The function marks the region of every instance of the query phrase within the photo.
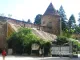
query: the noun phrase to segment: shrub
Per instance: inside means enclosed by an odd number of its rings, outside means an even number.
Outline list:
[[[80,42],[79,41],[75,39],[69,38],[69,42],[70,40],[73,44],[73,50],[78,49],[79,52],[80,48]]]
[[[8,42],[8,46],[9,48],[13,48],[13,50],[14,52],[22,54],[24,52],[28,53],[29,55],[31,52],[31,45],[34,43],[36,43],[40,45],[42,49],[45,45],[45,47],[50,47],[51,43],[48,41],[44,40],[33,34],[31,29],[29,28],[22,28],[17,32],[13,33],[10,38],[9,38],[7,42]]]
[[[56,44],[59,45],[65,45],[63,44],[68,43],[68,39],[67,38],[63,36],[59,36],[56,40]]]

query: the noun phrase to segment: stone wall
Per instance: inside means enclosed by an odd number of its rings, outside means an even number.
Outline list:
[[[6,46],[6,42],[7,30],[6,20],[4,21],[5,20],[0,20],[0,48],[5,48]]]
[[[58,35],[60,34],[60,17],[59,16],[49,15],[43,15],[42,20],[41,18],[41,22],[42,30],[43,30],[47,32],[52,33]]]

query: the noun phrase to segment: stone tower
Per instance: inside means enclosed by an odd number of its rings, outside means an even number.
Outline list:
[[[41,19],[41,23],[42,29],[43,30],[50,33],[58,35],[60,34],[60,29],[61,31],[60,27],[61,28],[60,20],[60,16],[57,10],[53,7],[52,3],[51,2],[47,9],[43,15]]]

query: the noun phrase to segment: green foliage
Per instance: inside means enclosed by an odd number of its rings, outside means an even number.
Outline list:
[[[22,48],[23,48],[21,35],[18,35],[15,33],[9,38],[8,43],[9,48],[14,48],[12,49],[18,53],[22,53]]]
[[[64,36],[70,38],[72,34],[68,32],[70,31],[67,29],[66,30],[62,32],[62,36]]]
[[[24,34],[25,35],[33,33],[31,32],[33,31],[29,28],[20,28],[18,32],[16,33]]]
[[[38,14],[35,18],[34,24],[40,25],[41,23],[41,19],[42,15],[40,14]]]
[[[62,17],[61,22],[62,26],[61,24],[62,27],[62,29],[64,32],[67,28],[67,23]]]
[[[63,36],[59,36],[56,40],[57,40],[56,43],[58,45],[64,45],[69,42],[68,41],[67,37]]]
[[[59,13],[60,15],[63,19],[64,20],[68,19],[66,17],[66,16],[65,12],[62,5],[61,5],[59,9]]]
[[[74,45],[76,45],[80,44],[79,41],[75,40],[77,39],[68,38],[64,36],[60,36],[57,38],[57,42],[56,40],[57,45],[63,45],[70,42],[70,41],[73,42]]]
[[[69,38],[62,36],[60,36],[56,39],[58,40],[54,43],[57,45],[69,45],[69,42],[72,42],[73,50],[74,51],[76,51],[77,48],[79,52],[80,50],[80,42],[79,41],[75,39]]]
[[[76,23],[74,15],[72,14],[70,17],[68,22],[69,28],[74,28],[73,25],[74,27],[74,23]]]
[[[62,29],[62,36],[64,36],[70,38],[71,37],[74,32],[75,34],[76,28],[75,19],[74,15],[71,15],[71,16],[67,24],[67,27],[63,21],[62,26],[63,24]]]
[[[80,27],[76,26],[75,29],[75,31],[74,32],[78,34],[80,33]]]
[[[80,42],[79,41],[75,39],[69,38],[68,40],[72,42],[73,44],[73,50],[78,49],[79,52],[80,50]]]
[[[29,28],[23,28],[19,29],[19,31],[14,33],[15,34],[12,34],[10,38],[9,38],[7,42],[8,42],[8,44],[9,48],[13,48],[14,52],[22,54],[24,51],[29,54],[30,54],[31,50],[31,45],[34,43],[36,43],[40,45],[41,47],[46,46],[50,46],[51,45],[49,41],[44,40],[33,34],[31,29]]]
[[[62,6],[61,6],[59,10],[59,15],[60,13],[61,19],[62,29],[64,32],[67,27],[67,23],[66,20],[67,20],[65,12]]]
[[[72,35],[75,31],[75,29],[65,29],[65,31],[62,31],[62,36],[64,36],[68,38],[71,38]]]

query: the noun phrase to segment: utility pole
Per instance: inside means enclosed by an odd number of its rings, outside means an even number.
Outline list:
[[[62,18],[60,16],[60,36],[62,36],[62,20],[61,22]]]

